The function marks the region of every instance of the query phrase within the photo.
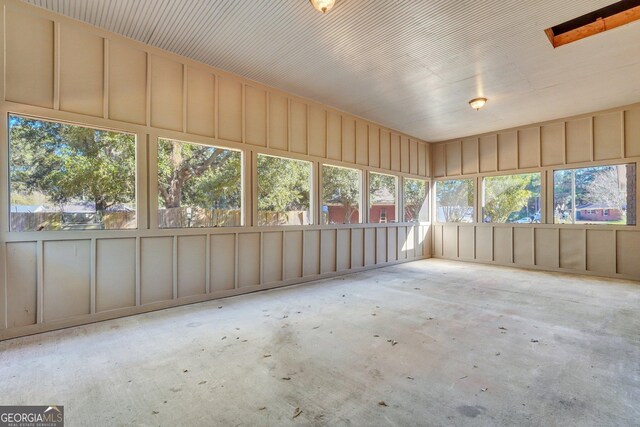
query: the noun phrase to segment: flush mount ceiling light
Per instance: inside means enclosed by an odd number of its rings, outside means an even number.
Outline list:
[[[483,107],[486,103],[488,98],[480,97],[479,98],[475,98],[469,101],[469,105],[476,110],[478,110]]]
[[[325,13],[329,11],[333,8],[335,4],[335,0],[309,0],[315,9],[323,13]]]

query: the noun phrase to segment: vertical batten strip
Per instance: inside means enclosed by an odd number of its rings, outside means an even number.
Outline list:
[[[109,46],[109,39],[105,37],[103,40],[103,118],[108,120],[109,104]]]
[[[135,305],[140,307],[141,303],[141,237],[136,235],[135,250]]]
[[[172,286],[173,298],[174,300],[178,298],[178,236],[174,234],[172,241]]]
[[[239,233],[234,233],[234,240],[235,238],[234,249],[234,289],[238,289],[239,287],[239,279],[238,275],[239,271]]]
[[[60,30],[60,22],[56,20],[54,23],[54,46],[53,50],[54,54],[54,63],[53,94],[53,110],[59,110],[60,106],[60,61],[61,55]]]
[[[263,285],[264,283],[264,234],[261,230],[259,233],[259,285]]]
[[[97,282],[96,278],[97,266],[97,240],[95,237],[91,239],[90,246],[90,313],[95,315],[96,311],[96,290]]]
[[[205,252],[205,293],[211,293],[211,234],[207,233],[205,237],[205,245],[206,243]]]
[[[44,244],[43,240],[37,240],[37,269],[36,273],[37,289],[37,300],[36,304],[37,310],[37,323],[41,325],[44,321],[44,253]]]
[[[219,76],[216,74],[214,74],[214,100],[213,98],[214,106],[214,118],[213,116],[214,124],[214,138],[217,139],[219,138]]]
[[[246,88],[246,84],[241,83],[241,142],[246,145]]]
[[[188,127],[188,122],[187,124],[188,116],[187,112],[188,104],[188,67],[183,62],[182,67],[182,76],[183,80],[182,97],[182,117],[183,115],[182,124],[182,131],[186,134]]]

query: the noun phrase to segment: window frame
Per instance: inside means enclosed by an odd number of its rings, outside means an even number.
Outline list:
[[[550,213],[550,218],[547,218],[547,224],[557,227],[565,227],[569,228],[576,227],[596,227],[601,228],[610,227],[627,230],[640,228],[638,217],[638,197],[640,194],[640,187],[637,179],[639,170],[638,169],[639,163],[633,158],[622,158],[615,161],[601,162],[592,162],[592,164],[575,166],[566,164],[554,166],[548,169],[550,175],[548,179],[550,183],[550,197],[546,204],[545,209]],[[632,164],[635,169],[636,183],[635,194],[636,224],[612,224],[606,221],[580,223],[576,223],[575,217],[572,223],[556,223],[555,210],[555,174],[559,171],[565,171],[587,169],[603,167],[627,166]],[[598,208],[592,210],[597,214]],[[605,211],[603,207],[603,217]]]
[[[401,182],[402,190],[402,209],[401,207],[402,215],[402,219],[403,223],[412,224],[416,224],[431,223],[431,180],[428,178],[417,178],[406,176],[402,176]],[[418,220],[416,221],[408,221],[406,217],[406,199],[405,182],[406,180],[421,181],[425,183],[425,200],[427,203],[426,213],[427,215],[427,219],[423,221]]]
[[[227,230],[246,226],[246,215],[245,211],[246,201],[245,160],[246,154],[244,149],[215,144],[203,141],[197,142],[156,134],[155,139],[154,150],[149,157],[153,157],[153,169],[149,168],[150,180],[155,183],[156,188],[150,188],[149,197],[155,202],[151,204],[151,210],[150,214],[156,230],[187,230],[191,229],[206,230],[213,230],[220,229]],[[240,154],[240,225],[228,226],[196,227],[160,227],[158,220],[158,213],[160,209],[160,205],[157,201],[160,184],[159,179],[158,162],[159,146],[161,140],[177,142],[236,152]],[[150,193],[155,190],[153,195]],[[151,174],[155,174],[152,178]]]
[[[458,177],[443,177],[434,180],[433,191],[433,223],[446,225],[447,224],[477,224],[482,222],[478,221],[479,213],[478,204],[479,206],[479,179],[482,179],[482,176],[478,177],[465,177],[463,174]],[[438,218],[438,183],[446,181],[471,181],[473,188],[471,192],[473,199],[472,207],[473,211],[471,215],[471,221],[467,222],[458,222],[440,221]]]
[[[318,202],[319,208],[317,224],[322,226],[326,225],[335,226],[351,226],[365,223],[365,213],[363,208],[365,207],[364,193],[365,177],[365,170],[364,170],[353,165],[354,167],[333,164],[328,162],[319,162],[318,197]],[[323,223],[323,215],[322,208],[324,205],[323,190],[324,166],[342,169],[352,170],[358,172],[359,178],[358,186],[359,190],[358,205],[358,223],[345,223],[339,224]]]
[[[477,183],[478,188],[476,192],[478,195],[476,204],[477,206],[477,213],[478,223],[494,225],[499,224],[508,225],[531,226],[534,224],[543,224],[545,206],[543,193],[544,193],[543,185],[545,170],[529,171],[516,169],[518,170],[511,171],[515,173],[505,173],[482,175],[478,178]],[[539,191],[538,195],[539,201],[539,208],[538,213],[541,219],[537,222],[520,223],[514,222],[505,222],[485,221],[485,206],[486,200],[485,193],[485,180],[493,178],[506,177],[524,175],[533,175],[538,173],[539,177]]]
[[[7,207],[1,214],[6,219],[3,231],[12,236],[27,236],[32,233],[36,233],[41,239],[67,239],[67,236],[74,238],[89,238],[81,236],[93,233],[123,235],[146,229],[149,225],[146,216],[146,202],[147,198],[145,186],[146,178],[143,173],[149,169],[146,160],[144,144],[139,142],[146,139],[147,132],[136,130],[134,126],[113,127],[92,123],[96,120],[89,120],[82,122],[49,116],[33,114],[26,112],[19,112],[15,110],[5,110],[6,139],[4,168],[6,175],[4,188]],[[136,226],[129,228],[107,229],[65,230],[47,230],[39,231],[35,230],[21,231],[11,230],[11,196],[12,192],[11,183],[11,126],[10,122],[13,115],[24,119],[79,127],[99,131],[125,134],[133,136],[134,154],[133,162],[134,166],[134,184],[133,184]]]
[[[366,193],[367,194],[366,201],[366,224],[393,224],[402,223],[403,221],[399,220],[399,213],[401,176],[390,173],[386,173],[375,171],[367,171],[366,186],[367,184]],[[383,223],[379,222],[371,222],[371,174],[393,177],[395,182],[394,197],[394,216],[395,220],[392,222],[388,222]]]
[[[252,223],[254,227],[266,228],[295,227],[306,227],[318,225],[316,209],[316,197],[321,197],[318,193],[320,185],[316,178],[318,161],[297,157],[290,152],[287,156],[255,149],[253,157],[254,161],[251,162],[252,174],[253,179],[251,185],[254,190],[252,200],[253,204],[252,211]],[[260,211],[258,206],[259,202],[259,185],[258,160],[260,156],[264,156],[305,163],[309,165],[309,224],[283,224],[271,225],[259,223],[259,217]]]

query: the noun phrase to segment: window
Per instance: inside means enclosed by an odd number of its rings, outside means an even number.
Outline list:
[[[554,224],[593,224],[636,225],[636,164],[625,164],[561,170],[554,171]]]
[[[241,152],[232,150],[166,139],[158,139],[158,227],[164,228],[241,226],[242,175],[241,169]]]
[[[347,168],[323,165],[322,170],[322,224],[341,224],[360,223],[361,180],[361,171]]]
[[[92,230],[113,229],[133,229],[137,227],[136,215],[135,136],[127,133],[102,130],[11,115],[9,119],[10,206],[10,231]]]
[[[428,221],[429,217],[428,206],[428,191],[427,182],[423,180],[405,178],[403,187],[404,191],[404,221],[411,222]]]
[[[304,225],[311,224],[311,206],[310,199],[311,177],[311,162],[296,160],[258,154],[257,161],[258,207],[258,225],[264,226],[271,225]]]
[[[397,196],[396,192],[397,182],[397,178],[394,176],[375,173],[369,173],[369,223],[383,223],[396,222],[396,210]]]
[[[438,222],[474,222],[474,184],[472,179],[463,179],[461,180],[444,180],[436,182],[436,218]]]
[[[523,174],[487,177],[483,179],[483,221],[497,223],[540,223],[540,173]]]

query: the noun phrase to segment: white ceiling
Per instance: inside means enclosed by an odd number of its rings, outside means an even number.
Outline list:
[[[640,98],[640,21],[554,50],[544,34],[544,29],[613,3],[609,0],[428,0],[338,0],[334,9],[324,16],[315,10],[306,0],[26,0],[31,3],[274,87],[318,101],[431,142],[449,139],[639,102]],[[490,98],[485,108],[476,113],[466,102],[477,96]]]

